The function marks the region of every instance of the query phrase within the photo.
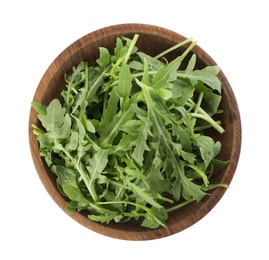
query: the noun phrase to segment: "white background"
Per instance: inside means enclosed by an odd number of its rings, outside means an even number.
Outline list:
[[[0,185],[0,259],[90,259],[94,258],[103,259],[222,259],[269,259],[268,244],[269,225],[268,202],[269,195],[268,144],[268,82],[269,68],[268,64],[269,24],[268,5],[266,0],[224,1],[195,0],[189,1],[139,1],[116,0],[90,1],[48,0],[44,1],[10,0],[0,2],[0,110],[1,114],[0,141],[1,156]],[[28,142],[28,120],[31,101],[39,81],[47,68],[60,52],[80,37],[95,30],[109,25],[132,22],[158,25],[170,29],[187,37],[193,37],[198,43],[221,67],[229,81],[236,95],[241,114],[243,137],[241,156],[236,173],[229,189],[214,209],[196,224],[182,232],[166,238],[141,242],[117,240],[93,232],[76,223],[57,206],[44,189],[33,165]]]

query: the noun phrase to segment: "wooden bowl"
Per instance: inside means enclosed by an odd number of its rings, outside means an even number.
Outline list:
[[[185,37],[173,31],[155,26],[142,24],[122,24],[108,27],[92,32],[77,40],[63,51],[51,64],[43,76],[36,90],[33,100],[48,105],[51,100],[56,97],[60,97],[60,93],[65,86],[64,74],[71,72],[72,66],[78,65],[81,60],[88,60],[89,64],[94,65],[99,55],[99,47],[103,46],[113,51],[117,37],[125,36],[131,38],[136,32],[140,35],[137,44],[140,50],[154,56],[171,46],[186,39]],[[218,202],[227,189],[219,187],[211,191],[211,194],[198,203],[195,202],[175,211],[171,212],[167,221],[168,227],[167,229],[161,227],[155,230],[140,227],[138,223],[134,222],[119,224],[112,223],[108,224],[102,224],[94,222],[88,219],[86,215],[79,213],[69,214],[66,210],[66,204],[67,200],[58,192],[56,185],[55,176],[49,169],[44,161],[39,154],[39,145],[35,135],[33,133],[32,124],[39,125],[36,112],[31,107],[29,122],[29,140],[33,161],[39,176],[45,188],[52,198],[59,206],[64,211],[76,221],[89,229],[104,235],[120,239],[131,240],[146,240],[155,239],[168,236],[181,231],[189,227],[198,221],[208,213]],[[222,145],[222,150],[219,156],[219,159],[230,160],[229,165],[223,168],[217,170],[217,174],[213,174],[212,183],[223,183],[230,184],[236,169],[239,158],[241,143],[241,125],[239,112],[236,100],[231,87],[222,70],[218,75],[222,83],[223,91],[223,97],[221,106],[225,111],[221,118],[225,132],[223,135],[212,133],[213,138],[221,141]],[[197,67],[202,67],[210,65],[216,65],[213,59],[203,50],[198,45],[191,51],[197,55]],[[183,48],[173,52],[171,58],[177,56],[182,53]]]

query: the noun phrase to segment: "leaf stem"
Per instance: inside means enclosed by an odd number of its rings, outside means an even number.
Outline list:
[[[203,110],[204,111],[200,111],[201,109],[200,107],[199,112],[201,113],[192,113],[191,116],[193,117],[202,119],[206,121],[210,124],[212,125],[212,127],[220,133],[224,133],[225,130],[214,120]]]
[[[173,46],[162,52],[154,57],[156,59],[158,59],[162,57],[176,49],[182,46],[187,43],[191,42],[193,39],[191,38],[189,38]]]
[[[202,119],[209,123],[212,127],[220,133],[222,134],[226,131],[221,127],[219,123],[215,121],[212,117],[208,115],[208,113],[199,106],[199,103],[197,107],[197,105],[193,100],[189,99],[187,103],[186,101],[186,105],[189,107],[194,107],[194,113],[191,113],[192,118],[193,117]],[[197,108],[198,106],[198,110]]]
[[[84,84],[86,92],[87,93],[88,93],[89,87],[89,71],[88,62],[85,62],[85,86]]]
[[[203,180],[203,181],[206,187],[207,185],[208,187],[209,182],[208,178],[203,170],[196,166],[192,164],[187,164],[187,166],[191,168],[199,174]]]
[[[122,63],[123,65],[126,64],[127,64],[129,58],[133,50],[133,49],[135,46],[139,36],[138,34],[135,34],[130,45],[128,50],[126,54]]]
[[[178,209],[183,207],[189,204],[190,204],[190,203],[195,201],[194,199],[190,199],[190,200],[185,201],[170,208],[166,209],[166,211],[167,213]]]
[[[208,123],[207,124],[196,126],[194,127],[194,131],[199,132],[197,131],[202,131],[212,127],[212,125]],[[216,120],[218,121],[214,121],[219,125],[221,124],[221,121],[220,120]]]
[[[201,92],[200,92],[195,108],[194,113],[197,113],[201,105],[202,100],[203,98],[203,94],[205,93]]]

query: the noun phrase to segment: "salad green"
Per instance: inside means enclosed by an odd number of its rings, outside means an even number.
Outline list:
[[[192,39],[187,39],[154,57],[138,50],[136,46],[139,35],[137,34],[131,39],[125,37],[117,38],[113,54],[103,47],[99,47],[100,55],[95,66],[89,66],[87,61],[81,61],[66,78],[66,87],[61,94],[63,102],[58,99],[53,99],[48,106],[31,102],[43,127],[33,126],[34,132],[40,145],[40,154],[57,178],[57,185],[62,195],[69,198],[67,205],[68,212],[87,211],[89,219],[105,223],[112,221],[119,222],[141,219],[141,226],[149,228],[165,227],[169,212],[192,202],[198,202],[206,196],[208,190],[221,186],[228,188],[226,184],[211,184],[210,179],[216,164],[225,166],[228,162],[217,160],[216,157],[220,151],[221,143],[204,134],[206,129],[212,128],[221,133],[225,132],[220,122],[213,119],[213,115],[224,112],[219,108],[221,100],[221,83],[217,77],[219,66],[208,66],[202,69],[195,69],[196,55],[192,54],[185,70],[180,69],[180,65],[196,44]],[[163,57],[168,53],[183,45],[189,45],[183,54],[169,62]]]

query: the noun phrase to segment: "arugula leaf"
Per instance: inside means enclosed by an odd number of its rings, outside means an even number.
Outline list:
[[[86,166],[87,171],[88,169],[89,175],[89,183],[88,183],[90,190],[91,194],[95,194],[95,183],[106,166],[108,161],[108,150],[100,150],[98,151],[97,151],[93,154],[91,159],[88,162],[89,166]],[[92,198],[96,201],[99,199],[97,198]]]
[[[71,200],[76,201],[78,202],[80,207],[83,206],[85,206],[89,204],[89,201],[82,195],[81,190],[77,187],[75,187],[67,183],[63,183],[62,186],[63,190]]]
[[[31,102],[32,107],[35,109],[37,113],[42,115],[46,115],[46,106],[43,105],[37,102],[33,102],[35,101]]]
[[[142,200],[146,201],[146,202],[155,207],[159,208],[163,207],[153,199],[151,195],[138,186],[131,182],[127,179],[126,180],[126,185],[130,187],[131,191],[132,189],[135,195],[136,194],[142,198]]]
[[[52,100],[48,107],[46,109],[46,113],[39,114],[38,117],[38,118],[47,131],[54,132],[60,127],[61,127],[64,122],[65,118],[65,113],[66,109],[62,107],[59,100],[57,99],[53,99],[55,100]]]
[[[99,48],[100,56],[97,60],[96,60],[99,66],[103,68],[105,68],[109,66],[111,62],[111,56],[107,48],[101,47]]]
[[[206,167],[208,166],[211,161],[220,151],[221,147],[221,143],[219,142],[214,142],[214,141],[211,137],[207,136],[198,136],[196,139],[196,143],[200,150],[202,159],[203,159]]]
[[[149,228],[154,229],[160,226],[160,225],[166,228],[167,228],[167,224],[166,226],[165,221],[167,218],[167,213],[165,209],[163,208],[156,208],[152,207],[152,208],[147,210],[144,221],[142,222],[141,226]]]
[[[99,142],[102,147],[106,147],[113,143],[114,138],[116,137],[119,131],[119,129],[124,123],[132,118],[133,114],[133,111],[130,106],[125,112],[123,111],[119,111],[117,115],[111,120],[113,121],[109,121],[106,128],[102,131],[103,135],[100,137]]]
[[[113,220],[115,219],[115,218],[118,214],[117,212],[108,210],[107,209],[105,210],[102,209],[102,214],[100,215],[96,215],[92,214],[88,215],[88,217],[90,220],[97,221],[103,223],[108,223]]]
[[[214,115],[218,111],[220,103],[223,97],[218,94],[214,93],[214,91],[203,84],[197,84],[196,87],[195,87],[197,92],[202,93],[203,93],[203,104],[202,106],[205,111],[210,115]]]
[[[162,172],[163,161],[158,157],[156,156],[153,160],[152,162],[152,166],[149,173],[147,175],[147,180],[149,184],[151,193],[154,198],[156,198],[161,189],[162,182],[164,179]]]
[[[198,82],[199,81],[200,81],[206,84],[214,90],[217,90],[220,94],[221,92],[221,84],[220,80],[213,74],[209,72],[211,71],[205,70],[193,70],[191,71],[179,71],[178,73],[178,77],[183,78],[188,78],[190,81],[191,85],[195,86]]]
[[[133,141],[134,146],[135,144],[135,148],[133,151],[132,156],[138,165],[142,167],[143,165],[144,155],[144,151],[150,151],[150,149],[147,144],[147,140],[149,135],[152,135],[150,129],[151,123],[147,121],[144,121],[143,123],[137,130],[139,133],[137,140]]]
[[[162,66],[157,70],[156,74],[152,77],[153,88],[158,88],[163,87],[169,88],[172,86],[169,83],[177,79],[177,71],[182,61],[182,57],[180,56],[174,60],[171,62],[166,66]]]
[[[56,176],[56,183],[60,193],[68,198],[67,211],[71,213],[83,210],[88,211],[88,219],[102,223],[125,222],[142,218],[141,227],[154,229],[160,226],[167,228],[166,221],[170,212],[195,201],[200,201],[207,195],[209,190],[220,187],[229,188],[225,183],[211,183],[211,177],[214,173],[214,166],[225,167],[229,162],[217,159],[222,144],[205,135],[204,129],[213,128],[220,133],[224,132],[220,121],[214,121],[214,115],[223,111],[219,108],[221,100],[221,84],[217,76],[220,70],[218,66],[209,66],[202,69],[196,69],[196,55],[190,52],[196,44],[189,38],[153,57],[138,50],[136,45],[139,35],[135,34],[132,39],[124,37],[117,38],[114,50],[111,54],[107,48],[100,47],[96,66],[91,68],[85,60],[73,67],[71,75],[65,76],[66,86],[62,92],[63,104],[56,98],[47,106],[32,101],[32,107],[36,110],[42,127],[32,126],[40,146],[40,154]],[[189,43],[185,51],[170,62],[165,58],[166,54]],[[186,61],[186,70],[179,69],[183,60],[188,58],[188,53],[191,58]],[[166,208],[164,202],[174,205]]]
[[[123,109],[126,102],[128,102],[132,86],[132,75],[128,66],[129,65],[124,64],[121,69],[120,73],[119,74],[119,81],[118,85],[114,87],[115,91],[120,98],[124,101],[123,105]]]

